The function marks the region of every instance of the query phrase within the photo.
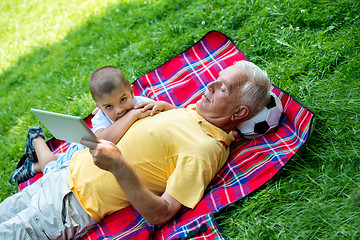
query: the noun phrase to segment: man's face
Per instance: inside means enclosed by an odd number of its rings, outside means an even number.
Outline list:
[[[239,91],[240,84],[238,74],[241,74],[239,70],[236,66],[230,66],[219,73],[219,77],[215,81],[211,82],[207,85],[207,89],[200,100],[196,104],[196,111],[208,121],[216,126],[221,127],[229,121],[234,113],[236,112],[240,104],[239,99]]]
[[[120,87],[113,90],[110,94],[106,94],[98,98],[95,105],[100,108],[112,121],[115,121],[125,115],[129,110],[133,109],[133,96],[134,98],[133,90],[133,86],[130,86],[130,88],[126,87]]]

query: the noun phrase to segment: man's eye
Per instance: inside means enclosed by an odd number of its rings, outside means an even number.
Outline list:
[[[126,98],[121,98],[120,103],[121,101],[121,103],[126,101]]]
[[[106,108],[105,109],[109,110],[112,109],[112,105],[108,105],[104,107]]]

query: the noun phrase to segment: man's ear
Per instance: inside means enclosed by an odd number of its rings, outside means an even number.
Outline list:
[[[234,114],[232,115],[231,119],[232,121],[236,121],[246,119],[250,112],[250,111],[249,107],[242,105],[243,106],[239,106],[236,110]]]

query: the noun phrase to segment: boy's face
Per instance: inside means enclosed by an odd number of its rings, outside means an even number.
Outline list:
[[[102,110],[112,121],[115,121],[125,115],[129,110],[133,109],[133,99],[134,95],[133,91],[133,87],[131,84],[130,88],[126,87],[120,87],[115,89],[109,94],[107,94],[103,95],[96,100],[96,106]]]

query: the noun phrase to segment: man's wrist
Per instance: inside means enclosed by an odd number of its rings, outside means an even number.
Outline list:
[[[116,178],[120,178],[127,174],[126,166],[125,165],[123,161],[125,161],[122,159],[118,159],[120,160],[114,161],[113,166],[110,170],[110,171]]]

